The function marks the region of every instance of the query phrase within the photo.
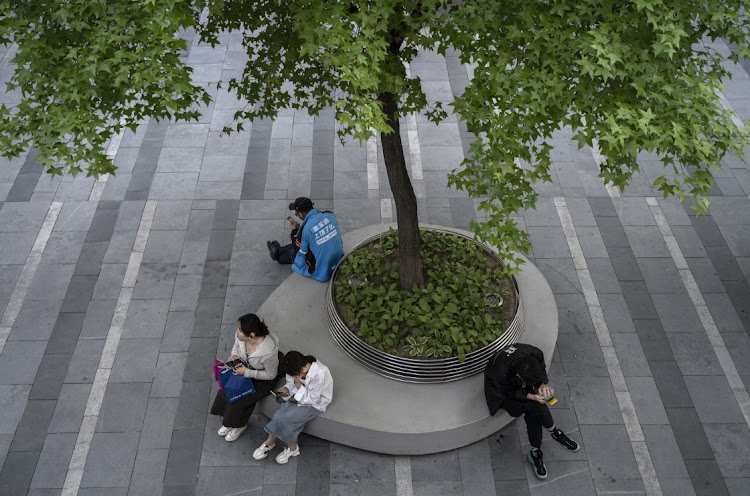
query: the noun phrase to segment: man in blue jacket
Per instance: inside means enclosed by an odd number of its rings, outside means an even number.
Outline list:
[[[343,246],[339,227],[335,216],[329,211],[320,211],[314,208],[311,199],[304,197],[299,197],[288,206],[302,222],[290,221],[292,225],[291,239],[292,243],[283,246],[277,241],[267,241],[267,247],[271,258],[281,264],[292,264],[292,269],[302,275],[321,281],[326,281],[330,279],[334,269],[343,256]]]

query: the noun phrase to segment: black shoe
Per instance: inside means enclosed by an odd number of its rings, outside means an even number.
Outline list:
[[[276,250],[280,245],[277,241],[267,241],[267,248],[269,252],[269,254],[272,259],[272,260],[277,261],[279,257]]]
[[[564,434],[562,431],[557,431],[560,433],[556,435],[553,432],[553,436],[552,434],[553,439],[560,443],[565,449],[571,452],[575,452],[579,451],[580,447],[577,443]]]
[[[529,462],[532,464],[535,475],[538,479],[542,479],[542,480],[547,478],[547,470],[545,465],[543,461],[543,454],[541,450],[537,450],[537,455],[534,455],[534,451],[529,452],[527,457]]]

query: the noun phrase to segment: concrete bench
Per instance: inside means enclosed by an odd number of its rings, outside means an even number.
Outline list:
[[[325,306],[326,284],[292,273],[261,306],[258,313],[279,338],[282,351],[294,350],[313,355],[330,368],[334,382],[334,399],[326,411],[306,426],[305,432],[317,437],[364,450],[397,455],[413,455],[434,453],[458,448],[485,438],[510,423],[514,419],[502,410],[493,417],[489,415],[484,396],[483,374],[445,384],[411,384],[388,379],[366,369],[347,355],[332,338],[328,328]],[[539,347],[544,353],[549,367],[557,337],[558,317],[554,297],[548,284],[539,270],[527,260],[517,277],[525,310],[524,329],[520,341]],[[387,231],[391,225],[373,225],[348,233],[343,238],[345,251],[349,250],[359,242],[379,232]],[[270,418],[279,406],[272,398],[267,398],[259,404],[260,411]]]

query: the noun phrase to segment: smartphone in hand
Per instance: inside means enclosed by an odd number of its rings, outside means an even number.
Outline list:
[[[292,225],[296,224],[296,222],[292,216],[288,216],[287,219],[288,222]]]
[[[557,401],[557,399],[553,396],[547,396],[549,397],[545,397],[544,400],[549,405],[554,405]]]
[[[225,362],[225,365],[230,368],[234,368],[235,366],[240,365],[242,364],[242,360],[238,358],[236,358],[236,359]]]

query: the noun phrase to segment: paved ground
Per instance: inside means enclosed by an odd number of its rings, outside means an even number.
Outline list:
[[[305,437],[301,442],[302,455],[281,467],[271,459],[256,463],[250,455],[262,438],[263,418],[254,418],[247,433],[232,445],[215,435],[220,420],[207,414],[213,386],[209,371],[212,358],[226,356],[235,319],[258,306],[290,272],[268,260],[264,240],[285,237],[286,202],[299,195],[312,196],[317,206],[333,209],[345,230],[392,219],[393,209],[378,147],[342,146],[335,138],[332,112],[313,118],[294,112],[254,124],[243,134],[220,138],[219,131],[239,106],[229,94],[214,91],[216,104],[205,110],[199,124],[146,123],[111,144],[119,175],[102,180],[46,177],[32,154],[0,163],[0,400],[0,495],[283,495],[591,495],[595,494],[750,495],[750,438],[747,387],[750,383],[750,175],[747,164],[731,159],[717,176],[710,216],[698,218],[673,200],[661,200],[649,186],[660,166],[644,155],[641,172],[622,196],[608,191],[596,175],[596,159],[591,150],[577,150],[563,133],[556,139],[554,183],[539,185],[539,207],[521,216],[534,244],[532,258],[549,280],[559,304],[560,333],[550,377],[560,399],[553,412],[560,426],[582,443],[582,452],[568,455],[546,437],[544,446],[550,478],[537,482],[524,459],[528,446],[522,421],[466,448],[431,456],[391,458]],[[445,174],[461,160],[469,139],[455,119],[437,127],[411,117],[402,127],[422,221],[464,228],[476,214],[474,201],[445,187]],[[471,72],[455,58],[423,53],[410,69],[422,77],[430,99],[448,100],[465,87]],[[208,84],[238,71],[243,60],[239,38],[230,36],[216,50],[193,44],[187,59],[196,69],[196,79]],[[750,119],[750,78],[740,66],[727,86],[726,100],[744,119]],[[0,79],[9,78],[8,56],[2,52]],[[0,101],[13,104],[18,95],[4,93]]]

